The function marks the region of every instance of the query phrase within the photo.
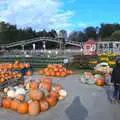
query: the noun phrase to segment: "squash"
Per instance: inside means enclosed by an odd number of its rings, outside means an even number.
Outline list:
[[[47,103],[48,102],[51,107],[55,106],[57,103],[57,98],[55,96],[51,96],[47,98],[46,99]]]
[[[32,115],[38,115],[40,112],[40,103],[37,101],[31,101],[33,102],[29,103],[29,114]]]
[[[3,99],[2,103],[3,107],[9,109],[10,107],[10,106],[12,99],[8,98],[4,98],[6,99]]]
[[[40,104],[41,112],[44,112],[48,110],[49,109],[49,105],[47,101],[46,100],[42,100],[41,102],[40,100]]]
[[[16,100],[12,100],[10,106],[11,110],[16,111],[17,111],[17,109],[19,102]]]
[[[28,103],[24,102],[23,103],[19,103],[17,108],[17,112],[21,114],[27,114],[28,112],[28,107],[29,107]]]
[[[43,98],[44,94],[44,93],[39,90],[35,89],[33,90],[31,89],[28,93],[29,98],[33,100],[41,100]]]

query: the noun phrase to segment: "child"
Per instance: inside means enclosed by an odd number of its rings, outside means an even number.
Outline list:
[[[116,102],[114,103],[119,102],[120,102],[120,57],[119,55],[116,59],[116,65],[113,69],[111,77],[111,82],[113,83],[114,89],[113,97],[112,102]]]

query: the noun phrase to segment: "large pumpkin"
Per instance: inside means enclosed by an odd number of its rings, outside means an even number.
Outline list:
[[[41,100],[43,98],[44,94],[44,93],[39,90],[35,89],[36,90],[30,90],[28,94],[28,96],[31,98],[29,99],[36,100]]]
[[[17,109],[19,102],[16,100],[12,100],[10,106],[11,110],[17,111]]]
[[[30,88],[35,89],[39,88],[38,87],[38,83],[34,81],[33,80],[30,84]]]
[[[47,111],[49,109],[49,105],[47,101],[46,100],[42,100],[41,102],[40,100],[40,104],[41,112]]]
[[[41,84],[40,82],[39,88],[44,88],[48,90],[49,92],[51,89],[51,85],[47,83],[42,82]]]
[[[59,96],[57,92],[53,90],[51,90],[50,93],[51,96],[56,96],[54,97],[59,98]]]
[[[96,85],[100,86],[104,86],[104,80],[101,79],[97,79],[96,81]]]
[[[10,107],[10,106],[12,99],[8,98],[4,98],[6,99],[3,99],[2,105],[4,106],[2,107],[9,109]]]
[[[48,102],[51,107],[55,106],[57,103],[57,98],[55,96],[51,96],[47,98],[46,99],[47,103]]]
[[[60,84],[56,84],[55,87],[56,91],[59,92],[62,88]]]
[[[17,112],[21,114],[27,114],[28,112],[28,103],[24,102],[23,103],[19,103],[17,108]]]
[[[32,115],[38,115],[40,112],[40,103],[37,101],[31,101],[33,102],[29,103],[29,114]]]
[[[45,83],[52,84],[52,78],[41,78],[40,81]]]

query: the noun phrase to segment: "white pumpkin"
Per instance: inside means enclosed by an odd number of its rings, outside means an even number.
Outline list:
[[[26,93],[25,89],[24,88],[20,88],[16,90],[15,95],[16,96],[21,94],[25,95]]]
[[[4,88],[4,93],[7,93],[9,90],[9,88]]]
[[[67,95],[67,91],[63,89],[59,91],[59,97],[60,95],[59,100],[64,100]]]
[[[14,90],[10,90],[7,92],[7,96],[13,98],[15,98],[15,91]]]

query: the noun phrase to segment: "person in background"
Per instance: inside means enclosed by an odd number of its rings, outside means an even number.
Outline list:
[[[111,82],[113,83],[114,89],[112,102],[115,103],[120,103],[120,57],[119,55],[116,59],[116,65],[113,69],[111,77]]]

